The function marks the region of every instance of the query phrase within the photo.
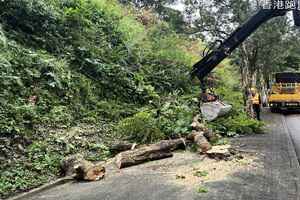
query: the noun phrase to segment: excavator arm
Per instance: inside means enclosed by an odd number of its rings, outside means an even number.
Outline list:
[[[272,18],[280,16],[284,16],[289,10],[283,9],[262,9],[257,13],[250,19],[244,24],[238,28],[225,40],[214,50],[207,55],[203,57],[203,59],[196,63],[193,68],[192,73],[192,77],[197,76],[201,83],[205,77],[221,62],[227,57],[243,42],[254,32],[263,24]],[[294,17],[295,25],[298,26],[300,25],[300,18],[299,9],[294,9]],[[294,0],[296,4],[298,0]],[[298,8],[298,4],[297,5]]]

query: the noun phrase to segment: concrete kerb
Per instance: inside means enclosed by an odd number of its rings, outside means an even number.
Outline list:
[[[295,149],[295,145],[292,139],[292,138],[289,127],[287,126],[286,121],[284,117],[285,116],[281,116],[281,119],[284,127],[286,131],[287,139],[288,137],[288,145],[289,149],[288,152],[291,160],[290,161],[290,166],[296,170],[295,176],[294,179],[297,191],[297,199],[294,200],[300,200],[299,186],[300,184],[300,166],[299,159],[297,153]]]
[[[37,194],[45,190],[47,190],[57,186],[65,184],[70,182],[74,182],[75,180],[71,177],[63,177],[65,178],[61,178],[47,184],[43,185],[40,187],[34,189],[28,192],[24,193],[18,195],[7,199],[8,200],[20,200],[27,199],[32,196]]]

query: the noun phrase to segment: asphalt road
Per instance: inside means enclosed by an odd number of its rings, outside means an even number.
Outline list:
[[[176,154],[173,158],[152,162],[122,170],[118,170],[114,168],[107,168],[109,173],[105,180],[97,182],[85,183],[71,183],[56,187],[42,192],[31,197],[26,197],[25,200],[182,200],[275,200],[300,200],[300,170],[297,155],[300,156],[300,114],[292,114],[288,115],[274,114],[268,112],[263,114],[263,118],[267,125],[267,134],[249,136],[236,139],[232,142],[241,148],[245,151],[250,152],[257,157],[252,163],[258,167],[245,170],[237,171],[227,176],[222,180],[209,182],[204,185],[209,191],[206,193],[198,193],[197,190],[199,183],[191,183],[190,186],[178,184],[174,174],[170,174],[170,172],[183,166],[188,166],[192,169],[194,165],[200,162],[199,156],[188,152],[183,152]]]
[[[291,114],[285,113],[287,114],[282,115],[285,125],[286,123],[287,130],[291,137],[293,142],[297,157],[298,157],[298,161],[300,161],[300,113],[298,114]]]

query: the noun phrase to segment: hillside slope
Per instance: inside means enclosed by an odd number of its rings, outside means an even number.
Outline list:
[[[167,23],[161,21],[150,12],[140,13],[129,7],[122,7],[114,1],[98,0],[87,1],[81,0],[55,1],[39,0],[6,0],[0,2],[1,23],[0,46],[1,99],[0,104],[1,164],[0,191],[1,195],[14,191],[27,189],[46,181],[58,173],[59,160],[66,154],[89,152],[88,157],[92,160],[100,160],[108,154],[106,147],[100,139],[106,136],[112,138],[114,126],[120,120],[141,111],[136,117],[149,123],[149,133],[156,129],[157,135],[142,139],[146,143],[164,137],[173,130],[172,123],[178,121],[180,110],[184,111],[189,119],[193,114],[188,106],[181,107],[177,101],[177,97],[192,90],[188,74],[193,58],[188,52],[189,46],[197,44],[176,34]],[[157,128],[157,122],[153,109],[166,101],[173,102],[166,111],[171,111],[161,124],[161,128]],[[81,131],[94,132],[93,136],[76,140]],[[68,127],[79,126],[80,131],[75,130],[73,136],[64,137],[69,131]],[[188,123],[181,119],[182,127]]]
[[[147,143],[166,138],[170,138],[186,134],[190,131],[190,122],[197,109],[198,88],[193,88],[189,75],[192,64],[197,60],[201,46],[200,42],[176,33],[169,24],[161,20],[150,11],[138,11],[130,7],[124,7],[113,0],[5,0],[0,2],[0,79],[0,196],[5,196],[35,187],[52,179],[59,175],[59,161],[68,154],[82,153],[90,160],[102,160],[110,156],[108,145],[114,140],[125,137],[140,143]],[[226,87],[226,82],[224,96],[232,92],[234,86]],[[237,95],[236,101],[240,102],[241,95]],[[240,104],[237,109],[243,109]],[[219,92],[224,91],[220,86]],[[233,75],[227,73],[232,79]]]

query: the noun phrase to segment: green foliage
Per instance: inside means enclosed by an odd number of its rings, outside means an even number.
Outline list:
[[[62,159],[62,155],[57,151],[52,150],[54,149],[49,149],[48,145],[44,142],[36,142],[31,145],[27,150],[26,155],[29,159],[23,164],[21,159],[16,163],[8,165],[1,165],[0,169],[2,172],[0,176],[0,193],[4,195],[11,191],[24,191],[30,188],[38,186],[42,183],[47,182],[49,178],[55,174],[58,174],[60,160]]]
[[[136,111],[130,109],[123,111],[128,106],[123,103],[144,104],[151,100],[157,100],[159,95],[177,90],[187,91],[191,88],[188,76],[190,61],[189,54],[180,47],[186,43],[184,38],[175,34],[167,23],[160,21],[146,28],[136,19],[134,10],[129,7],[123,8],[116,2],[95,0],[91,1],[74,0],[68,1],[6,0],[0,2],[3,13],[0,18],[3,28],[1,32],[1,48],[5,49],[0,53],[1,91],[1,97],[5,102],[1,108],[1,121],[1,133],[16,134],[30,130],[23,122],[23,116],[17,115],[18,109],[28,107],[29,99],[34,96],[38,98],[36,105],[32,106],[32,112],[26,111],[30,126],[40,122],[69,124],[73,121],[79,119],[94,121],[101,117],[118,119],[131,115]],[[112,99],[122,103],[113,104]],[[111,108],[114,112],[108,112]]]
[[[246,134],[261,133],[262,131],[263,123],[248,117],[244,110],[242,90],[241,91],[239,79],[235,78],[239,76],[236,72],[235,66],[229,65],[228,60],[221,65],[216,72],[217,81],[216,86],[216,92],[220,97],[223,100],[228,103],[233,105],[233,110],[228,115],[218,119],[214,122],[210,122],[209,125],[215,130],[221,133],[222,135],[230,137],[234,136],[238,134]]]
[[[44,172],[42,171],[46,172],[48,171],[52,173],[57,174],[58,172],[59,164],[62,158],[62,157],[58,151],[53,151],[51,148],[50,150],[47,144],[43,142],[36,142],[29,146],[27,154],[28,154],[28,158],[32,161],[32,168],[37,171]]]
[[[2,27],[1,25],[0,27],[0,49],[1,49],[5,47],[6,47],[7,43],[6,44],[7,40],[3,32]]]
[[[199,188],[198,186],[197,192],[200,193],[208,193],[208,189],[206,187],[200,186]]]
[[[142,102],[149,99],[155,98],[156,94],[153,87],[151,85],[147,85],[141,77],[136,73],[134,73],[127,68],[123,67],[119,65],[114,65],[101,63],[96,60],[93,60],[85,58],[85,62],[82,62],[80,72],[93,79],[98,83],[101,88],[100,95],[105,98],[118,99],[125,101],[137,103]]]
[[[10,191],[22,191],[27,190],[30,184],[30,187],[34,187],[38,186],[42,183],[46,183],[47,179],[46,177],[39,175],[41,174],[30,169],[27,169],[22,163],[16,165],[12,168],[8,169],[1,173],[0,180],[0,193],[3,195],[8,195]]]
[[[57,175],[58,169],[58,160],[63,156],[82,151],[88,160],[101,160],[110,156],[107,145],[100,139],[112,134],[113,130],[138,142],[147,143],[188,133],[193,111],[191,103],[180,97],[192,91],[188,74],[193,58],[186,49],[190,41],[183,36],[177,35],[169,24],[154,17],[151,24],[145,25],[138,19],[141,14],[129,6],[123,7],[115,0],[5,0],[0,2],[0,79],[0,136],[10,141],[21,136],[27,137],[34,143],[30,146],[24,146],[25,152],[20,152],[15,148],[12,155],[7,155],[7,160],[15,160],[14,155],[22,157],[19,161],[1,167],[0,187],[1,195],[34,187]],[[72,127],[80,123],[100,125],[102,130],[94,132],[87,136],[69,134],[57,130],[57,136],[46,130],[63,127],[72,133]],[[41,132],[37,131],[37,127],[46,127]],[[10,145],[4,147],[9,149]]]
[[[221,134],[230,136],[234,136],[236,134],[247,134],[262,133],[262,131],[263,123],[254,119],[249,118],[247,115],[242,113],[243,114],[229,116],[227,117],[221,118],[216,121],[211,123],[211,124],[215,129],[219,130]]]
[[[130,4],[130,3],[135,5],[137,7],[154,8],[158,9],[158,10],[165,6],[167,4],[172,3],[175,1],[173,0],[146,0],[148,1],[142,0],[120,0],[118,1],[124,4]]]
[[[197,110],[197,101],[194,95],[180,96],[179,92],[175,92],[157,105],[158,109],[156,109],[156,113],[158,113],[158,117],[160,129],[163,131],[168,138],[183,136],[190,133],[191,129],[190,124],[192,123],[192,119],[194,115]]]
[[[238,70],[236,66],[230,65],[230,61],[226,60],[216,71],[216,75],[217,79],[216,84],[216,92],[222,100],[233,105],[233,110],[238,113],[242,111],[244,106],[243,105],[243,99],[242,90],[240,86],[240,80],[236,77],[240,77],[239,73],[238,75]]]
[[[194,95],[180,95],[177,91],[156,102],[152,102],[152,105],[147,107],[143,107],[140,112],[131,117],[126,118],[120,121],[115,130],[117,134],[120,134],[127,139],[130,139],[134,141],[145,143],[149,143],[154,142],[160,139],[167,139],[180,137],[190,133],[191,129],[190,124],[191,124],[194,113],[197,109],[197,101]]]
[[[122,137],[126,137],[126,139],[132,140],[141,143],[151,143],[159,140],[164,138],[164,135],[158,127],[157,121],[154,116],[153,113],[143,111],[136,114],[132,117],[121,120],[117,126],[116,131],[119,135],[120,133]]]
[[[111,153],[109,147],[103,144],[90,144],[89,146],[89,150],[90,152],[87,157],[86,159],[92,161],[106,160],[107,159],[110,157],[111,157]]]
[[[73,118],[70,112],[66,106],[54,106],[50,111],[50,112],[43,117],[43,121],[45,122],[47,121],[53,123],[59,123],[64,122],[65,125],[70,124]]]
[[[190,89],[189,85],[191,84],[190,80],[188,77],[188,69],[185,65],[180,65],[180,63],[175,63],[172,61],[157,61],[157,63],[153,63],[150,65],[143,68],[143,73],[147,82],[151,82],[154,88],[160,92],[170,92],[174,90],[173,89],[186,91]]]
[[[194,113],[197,109],[197,91],[192,88],[189,73],[195,55],[198,55],[199,43],[178,34],[172,29],[176,24],[171,25],[154,17],[151,23],[145,25],[136,19],[141,15],[130,7],[123,7],[115,0],[5,0],[0,2],[0,78],[0,136],[9,140],[22,136],[30,138],[32,145],[23,147],[27,150],[21,153],[14,149],[14,153],[23,159],[17,160],[12,156],[6,159],[15,161],[8,165],[0,165],[0,195],[24,190],[38,185],[57,175],[59,160],[65,155],[81,152],[90,160],[101,160],[110,156],[108,145],[101,140],[108,135],[112,137],[113,129],[117,134],[140,143],[148,143],[163,139],[178,137],[188,134],[191,130],[190,126]],[[218,92],[228,100],[238,105],[236,110],[241,109],[239,91],[233,88],[236,84],[229,78],[219,83]],[[82,123],[94,124],[101,129],[85,135],[81,133],[75,134],[72,126]],[[238,124],[233,117],[225,126],[234,131],[238,129]],[[68,132],[58,130],[47,132],[47,128],[37,132],[37,127],[58,128],[63,126]],[[223,83],[231,83],[230,87],[221,87]],[[245,127],[253,126],[247,122],[243,122]],[[227,94],[232,91],[236,92],[233,97]],[[239,120],[245,120],[242,116]]]
[[[219,145],[227,145],[231,142],[227,139],[229,138],[224,137],[222,138],[221,138],[213,142],[212,141],[212,145],[218,146]],[[231,137],[236,135],[236,132],[228,132],[227,131],[226,136]]]
[[[208,176],[209,173],[206,171],[196,171],[194,174],[194,176],[200,177],[204,177]]]
[[[96,112],[97,112],[105,119],[117,121],[126,117],[132,116],[133,114],[137,112],[137,109],[135,104],[127,104],[114,101],[98,101],[96,104]]]

